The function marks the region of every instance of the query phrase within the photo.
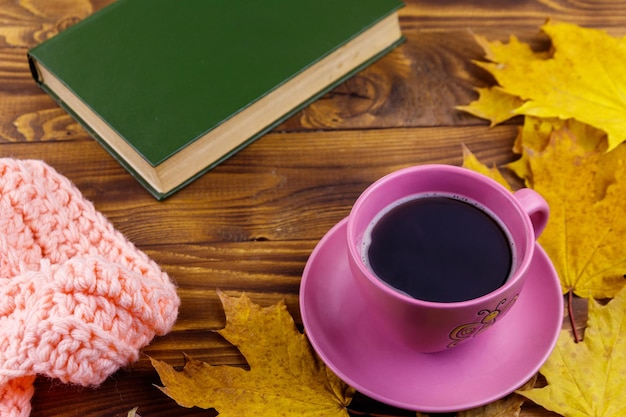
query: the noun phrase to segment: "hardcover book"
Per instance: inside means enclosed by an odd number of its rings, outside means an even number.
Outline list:
[[[118,0],[30,50],[28,56],[34,79],[159,200],[165,198],[276,126],[290,116],[402,42],[398,11],[404,4],[399,0]]]

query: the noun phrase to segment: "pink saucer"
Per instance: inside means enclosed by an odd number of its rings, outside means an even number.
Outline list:
[[[304,270],[300,291],[300,309],[306,333],[312,345],[321,358],[340,378],[360,392],[378,401],[401,408],[426,412],[453,412],[478,407],[502,398],[521,386],[536,373],[552,351],[562,325],[563,301],[559,281],[551,262],[538,244],[535,258],[530,268],[531,274],[520,298],[503,323],[495,326],[481,337],[448,351],[432,354],[418,353],[394,339],[364,302],[353,281],[346,255],[346,220],[344,219],[326,234],[314,250]]]

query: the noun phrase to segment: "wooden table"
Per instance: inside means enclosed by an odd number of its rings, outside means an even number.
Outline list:
[[[426,163],[461,164],[463,143],[485,163],[504,164],[514,159],[511,149],[517,128],[515,122],[489,129],[485,122],[455,110],[453,106],[467,103],[476,96],[472,88],[489,84],[489,76],[470,62],[483,56],[471,37],[471,32],[504,41],[511,33],[539,48],[547,47],[547,39],[537,29],[548,17],[606,30],[616,36],[626,35],[626,0],[534,0],[505,2],[494,0],[408,0],[400,19],[407,42],[203,177],[162,203],[155,200],[63,110],[36,86],[29,73],[26,50],[99,9],[112,0],[0,0],[0,157],[43,159],[75,183],[82,192],[126,236],[161,265],[178,285],[182,303],[178,321],[170,335],[155,340],[143,353],[182,366],[184,353],[213,364],[244,365],[240,353],[212,331],[224,327],[225,318],[215,289],[237,294],[244,291],[257,303],[268,306],[284,298],[291,313],[299,324],[298,292],[302,270],[314,245],[333,225],[346,216],[358,195],[374,180],[401,167]],[[81,388],[38,377],[32,416],[123,416],[135,406],[145,416],[212,416],[214,411],[181,408],[151,385],[160,382],[146,357],[118,372],[97,388]],[[356,411],[388,415],[415,415],[358,397],[353,404]],[[555,415],[529,403],[523,407],[523,417]]]

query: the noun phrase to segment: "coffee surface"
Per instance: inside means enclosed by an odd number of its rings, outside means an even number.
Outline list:
[[[447,196],[429,196],[409,200],[394,207],[381,217],[371,228],[370,242],[366,254],[370,269],[387,284],[417,299],[440,302],[458,302],[480,297],[500,287],[507,280],[512,264],[512,251],[510,241],[498,222],[476,205]]]

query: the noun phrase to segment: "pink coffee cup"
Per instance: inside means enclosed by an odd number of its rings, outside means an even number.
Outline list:
[[[408,343],[418,352],[436,352],[451,348],[478,337],[492,326],[504,320],[506,326],[505,314],[523,294],[523,288],[534,252],[536,239],[544,229],[549,215],[549,208],[545,200],[532,189],[523,189],[512,193],[492,179],[468,169],[445,165],[421,165],[396,171],[378,180],[364,191],[356,201],[348,218],[347,231],[349,262],[357,286],[377,316],[389,327],[402,343]],[[446,301],[423,299],[419,295],[411,295],[377,276],[368,264],[366,238],[380,217],[401,201],[441,197],[463,202],[481,210],[503,230],[511,258],[510,267],[502,278],[504,283],[486,293],[460,301]],[[480,245],[485,236],[471,235],[464,238],[476,241],[476,245]],[[420,276],[420,280],[443,280],[448,277]],[[456,256],[450,256],[449,263],[457,262]],[[482,276],[471,276],[467,279],[481,280]],[[457,233],[465,233],[462,226]],[[439,229],[434,226],[435,234]],[[443,286],[445,293],[448,287]]]

